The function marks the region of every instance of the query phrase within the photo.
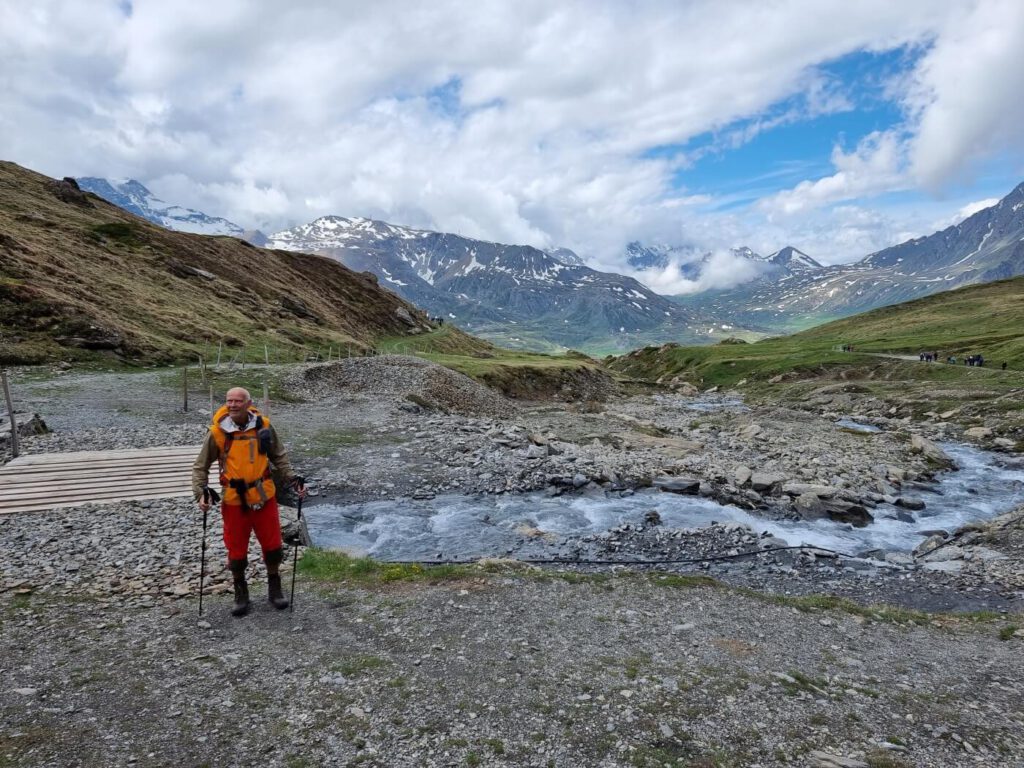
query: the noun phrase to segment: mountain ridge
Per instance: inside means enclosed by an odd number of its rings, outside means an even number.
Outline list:
[[[410,228],[358,217],[324,216],[312,222],[269,235],[269,244],[275,248],[306,251],[334,257],[354,269],[372,271],[391,289],[434,314],[446,316],[474,334],[514,347],[539,338],[583,350],[599,347],[625,349],[650,340],[694,339],[733,332],[735,327],[677,305],[630,277],[594,270],[581,263],[565,263],[549,253],[531,246],[503,244]]]
[[[37,363],[65,359],[107,359],[139,363],[192,359],[222,344],[236,353],[247,344],[293,360],[318,347],[348,347],[354,354],[373,347],[378,338],[429,332],[433,326],[420,310],[378,285],[375,277],[355,273],[334,260],[317,256],[258,248],[232,237],[188,234],[161,227],[83,190],[71,179],[59,181],[0,160],[0,362]]]

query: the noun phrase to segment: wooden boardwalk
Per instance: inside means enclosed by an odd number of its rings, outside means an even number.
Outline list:
[[[202,446],[196,445],[99,452],[52,453],[22,456],[0,467],[0,515],[22,512],[31,512],[92,503],[102,503],[125,500],[171,498],[191,495],[191,467]],[[211,470],[212,486],[219,490],[215,465]]]

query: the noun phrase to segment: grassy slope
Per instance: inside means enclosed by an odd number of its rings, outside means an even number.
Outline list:
[[[293,362],[319,349],[322,360],[333,346],[333,355],[361,354],[368,350],[420,355],[507,390],[525,395],[531,381],[554,386],[560,376],[595,370],[599,365],[574,353],[554,356],[502,349],[448,325],[411,336],[395,311],[401,308],[422,321],[423,313],[367,278],[330,259],[298,253],[258,249],[234,238],[193,235],[165,230],[89,194],[82,204],[59,199],[52,179],[0,161],[0,363],[43,363],[57,360],[147,362],[194,361],[197,354],[213,362],[222,343],[222,361],[263,362],[266,344],[271,362]],[[175,263],[211,272],[217,279],[176,275],[171,268]],[[288,299],[301,301],[320,322],[285,308]],[[120,340],[115,349],[89,349],[102,339]]]
[[[363,349],[372,346],[377,338],[407,331],[395,312],[400,307],[420,318],[422,313],[366,277],[323,257],[258,249],[233,238],[192,235],[165,230],[90,195],[83,204],[59,199],[53,180],[10,163],[0,161],[0,361],[32,363],[66,359],[115,359],[137,362],[170,362],[209,352],[221,342],[239,348],[243,340],[261,356],[266,343],[279,360],[298,359],[303,351],[331,345]],[[175,263],[213,273],[215,280],[174,274]],[[285,308],[289,299],[301,301],[320,322]]]
[[[994,366],[1004,361],[1016,372],[1024,368],[1024,277],[950,291],[829,323],[791,336],[763,340],[754,344],[721,344],[709,347],[681,347],[673,345],[645,349],[608,361],[612,368],[637,378],[653,379],[674,374],[705,385],[732,385],[741,379],[762,380],[779,374],[821,372],[827,369],[860,367],[878,362],[877,358],[835,351],[841,344],[853,344],[858,352],[913,354],[923,350],[936,350],[941,356],[980,353]],[[908,362],[906,368],[913,376],[941,381],[957,379],[964,375],[963,366],[932,366],[929,370]],[[974,376],[996,376],[1000,371],[969,369]]]

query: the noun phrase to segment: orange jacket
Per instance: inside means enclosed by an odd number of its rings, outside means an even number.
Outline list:
[[[223,503],[258,509],[275,495],[276,490],[270,477],[270,462],[292,474],[278,438],[270,426],[270,420],[253,408],[249,409],[250,419],[247,428],[234,431],[226,430],[220,425],[227,417],[227,406],[223,406],[214,414],[210,429],[210,436],[216,448],[216,456],[220,471],[220,484],[223,491]],[[240,480],[245,483],[245,501],[241,495]],[[260,429],[268,430],[260,446]]]

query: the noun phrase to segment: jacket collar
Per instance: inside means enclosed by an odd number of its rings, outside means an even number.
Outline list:
[[[248,422],[242,428],[227,414],[220,420],[219,425],[221,430],[226,433],[241,432],[247,431],[255,428],[256,424],[257,413],[252,410],[248,410]]]

